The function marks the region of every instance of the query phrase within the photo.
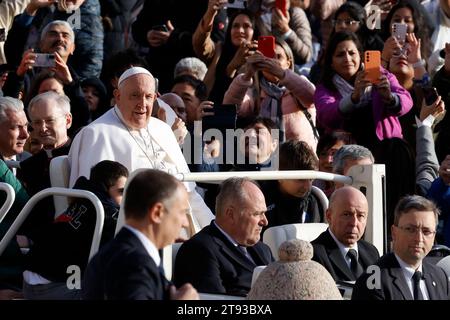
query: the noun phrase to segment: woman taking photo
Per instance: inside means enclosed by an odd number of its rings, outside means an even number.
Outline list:
[[[226,89],[245,63],[246,59],[249,55],[253,54],[257,47],[257,42],[252,40],[254,37],[254,19],[251,13],[246,10],[237,11],[230,19],[224,42],[215,42],[211,39],[211,35],[214,19],[223,4],[223,0],[210,0],[206,11],[193,36],[193,46],[195,54],[208,65],[208,70],[204,80],[210,94],[210,100],[220,103],[223,99],[223,95]]]
[[[316,111],[313,102],[313,96],[315,87],[308,79],[293,72],[294,63],[292,51],[286,42],[277,39],[275,49],[275,58],[271,59],[264,56],[258,51],[252,56],[247,59],[246,72],[238,76],[234,79],[225,95],[223,104],[238,104],[238,117],[252,117],[259,116],[271,118],[284,132],[286,140],[298,140],[305,141],[315,152],[317,144],[318,136],[315,125]]]
[[[381,75],[376,84],[372,84],[365,78],[366,74],[362,66],[362,48],[357,36],[352,32],[338,32],[331,37],[325,55],[324,67],[320,84],[317,89],[314,98],[318,114],[318,125],[326,131],[332,131],[340,129],[350,132],[359,144],[365,146],[373,151],[382,140],[396,137],[402,139],[402,131],[398,117],[408,112],[411,108],[413,103],[410,94],[400,85],[395,77],[383,68],[381,68]]]

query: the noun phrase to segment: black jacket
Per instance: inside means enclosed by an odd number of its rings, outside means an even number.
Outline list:
[[[122,228],[115,238],[101,249],[98,253],[90,262],[86,271],[82,286],[82,295],[84,300],[162,300],[168,298],[168,281],[162,274],[138,238],[128,229]]]
[[[87,264],[93,236],[96,220],[96,213],[92,204],[89,200],[82,198],[77,198],[71,204],[64,213],[60,215],[50,224],[39,231],[34,239],[34,243],[28,255],[28,260],[27,269],[39,274],[49,280],[56,282],[66,282],[68,275],[66,272],[69,265],[79,265],[82,275]],[[104,225],[101,240],[101,246],[105,243],[113,238],[119,210],[119,206],[112,200],[104,187],[93,183],[84,177],[80,177],[74,185],[74,189],[78,189],[90,191],[96,195],[102,203],[105,213]]]
[[[348,266],[338,246],[332,237],[328,229],[318,237],[318,238],[311,242],[314,250],[313,260],[323,265],[329,272],[335,281],[354,281],[356,280],[352,272]],[[358,240],[358,250],[359,262],[362,266],[364,270],[369,266],[375,264],[379,257],[379,253],[375,246],[363,240]]]
[[[409,289],[401,268],[393,252],[389,253],[380,258],[376,265],[380,267],[380,288],[369,289],[367,285],[368,277],[372,275],[366,273],[359,277],[352,292],[352,300],[413,300],[413,297]],[[450,300],[450,289],[448,280],[443,270],[423,260],[422,263],[422,271],[430,300]]]
[[[267,208],[266,216],[268,220],[267,228],[287,224],[298,223],[302,223],[302,218],[303,212],[306,212],[305,222],[324,222],[324,208],[320,207],[320,202],[313,193],[309,192],[304,198],[300,198],[281,193],[279,183],[275,180],[270,181],[262,182],[261,187],[265,197]]]
[[[175,284],[178,286],[188,282],[192,284],[199,292],[220,294],[241,295],[245,296],[249,292],[254,268],[261,265],[266,265],[273,261],[273,259],[270,249],[266,244],[259,242],[253,246],[246,248],[255,263],[251,262],[238,248],[234,246],[216,226],[213,222],[203,229],[183,244],[178,251],[175,263],[174,278]]]

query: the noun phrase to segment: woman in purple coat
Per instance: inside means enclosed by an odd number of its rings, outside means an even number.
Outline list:
[[[345,31],[335,33],[330,39],[326,52],[323,72],[320,84],[315,92],[314,101],[317,111],[318,126],[325,131],[333,131],[339,129],[351,132],[358,144],[365,146],[373,151],[377,149],[381,141],[392,138],[402,138],[402,131],[398,117],[408,112],[413,104],[410,94],[397,81],[396,77],[381,67],[381,75],[377,84],[372,84],[365,79],[366,73],[363,69],[361,45],[356,35],[351,32]]]

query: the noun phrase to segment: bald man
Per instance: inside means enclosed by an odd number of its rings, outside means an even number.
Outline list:
[[[330,273],[335,281],[355,281],[364,271],[369,266],[375,263],[379,259],[379,254],[375,246],[361,239],[365,230],[368,214],[368,203],[363,193],[351,186],[345,186],[335,191],[332,195],[330,199],[329,207],[326,212],[326,217],[330,227],[312,242],[314,250],[313,260],[322,264]]]
[[[140,67],[132,67],[124,72],[118,80],[118,88],[115,92],[116,105],[102,116],[83,129],[74,139],[69,155],[71,167],[70,181],[71,187],[79,176],[89,177],[91,167],[103,160],[110,160],[119,162],[131,172],[140,168],[148,168],[162,170],[172,174],[190,172],[173,132],[167,124],[151,116],[154,101],[156,97],[155,86],[155,79],[148,70]],[[189,201],[193,215],[193,230],[197,231],[209,224],[213,217],[211,212],[195,189],[195,182],[185,183],[189,196]]]
[[[159,99],[163,101],[169,105],[174,111],[179,118],[185,122],[187,117],[185,104],[181,97],[174,93],[167,93],[162,95]]]

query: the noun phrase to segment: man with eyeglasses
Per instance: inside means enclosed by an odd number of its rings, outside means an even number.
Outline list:
[[[443,270],[429,263],[424,259],[431,249],[434,242],[439,211],[435,204],[429,200],[420,196],[404,196],[399,202],[395,210],[394,224],[391,228],[393,241],[393,252],[384,255],[376,264],[377,268],[373,271],[363,275],[357,280],[353,292],[352,299],[357,300],[450,300],[450,284]]]
[[[70,110],[70,102],[67,96],[50,91],[38,95],[31,100],[28,109],[32,131],[37,131],[37,138],[43,145],[43,149],[39,152],[26,160],[21,162],[22,179],[30,195],[32,195],[46,188],[50,187],[49,167],[51,159],[55,157],[68,154],[70,147],[71,141],[68,135],[67,130],[72,126],[72,116]]]

